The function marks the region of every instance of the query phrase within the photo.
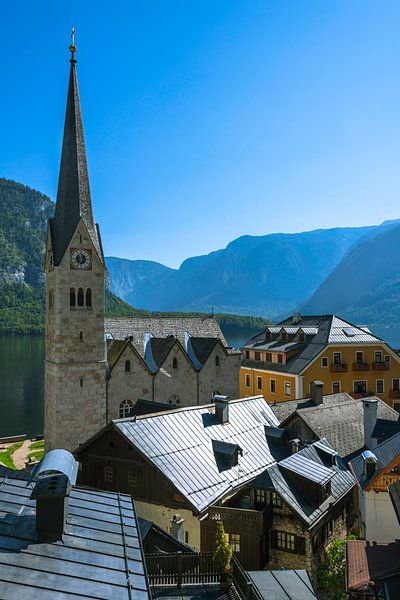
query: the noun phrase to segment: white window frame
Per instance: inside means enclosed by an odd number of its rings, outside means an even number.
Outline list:
[[[291,385],[291,381],[284,381],[284,395],[290,397],[291,395],[292,388]],[[287,393],[287,392],[287,387],[288,385],[289,393]]]
[[[334,351],[332,355],[332,360],[334,365],[336,364],[340,364],[339,365],[343,364],[342,361],[342,352],[340,351]],[[335,361],[335,356],[336,354],[339,355],[339,362],[337,363]]]
[[[328,368],[329,364],[329,360],[327,356],[323,356],[321,359],[321,368]],[[324,366],[324,361],[326,361],[326,363]]]
[[[272,378],[270,378],[270,384],[269,389],[270,387],[270,393],[272,393],[276,394],[276,390],[277,388],[276,383],[276,379]],[[272,382],[274,382],[274,388],[276,389],[272,390]]]
[[[342,389],[341,391],[341,381],[335,380],[336,381],[332,381],[332,391],[333,395],[335,393],[341,393]],[[334,391],[334,384],[338,384],[339,386],[339,391],[337,392]]]
[[[377,379],[375,389],[376,389],[376,393],[385,393],[385,383],[384,379]],[[382,382],[382,391],[379,392],[378,389],[378,382]]]
[[[364,353],[364,351],[356,350],[355,353],[355,360],[356,364],[362,364],[365,362]],[[359,363],[357,361],[357,354],[361,354],[361,362]]]

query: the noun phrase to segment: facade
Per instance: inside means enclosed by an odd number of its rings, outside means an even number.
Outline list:
[[[155,523],[169,531],[177,521],[181,525],[184,542],[203,552],[215,550],[216,520],[222,520],[230,542],[237,557],[246,569],[285,568],[307,569],[315,576],[322,552],[334,537],[345,537],[351,526],[350,519],[353,512],[354,479],[342,461],[325,439],[294,454],[285,432],[277,427],[277,420],[262,396],[230,402],[219,400],[213,405],[172,410],[161,414],[114,421],[80,448],[77,453],[82,468],[80,479],[82,484],[114,490],[128,491],[134,495],[139,516]]]
[[[49,222],[45,267],[46,285],[45,432],[46,451],[57,447],[72,450],[105,424],[106,412],[106,361],[104,339],[104,287],[105,265],[98,226],[94,222],[92,208],[76,72],[76,62],[72,51],[64,134],[55,215]]]
[[[107,356],[109,368],[107,380],[107,420],[131,416],[138,400],[145,400],[175,406],[188,406],[208,404],[216,393],[237,399],[239,392],[239,374],[241,353],[235,349],[229,348],[217,322],[212,318],[185,317],[181,318],[161,317],[141,318],[106,318],[105,325],[107,340]]]
[[[388,486],[400,481],[400,432],[370,450],[367,450],[350,462],[350,468],[358,484],[359,495],[360,527],[361,536],[367,540],[375,540],[390,542],[400,538],[400,526],[388,490]]]
[[[326,393],[336,393],[345,392],[357,397],[374,394],[396,409],[400,409],[400,357],[389,345],[374,335],[365,327],[357,327],[335,315],[305,316],[296,314],[274,326],[267,326],[265,330],[248,341],[243,348],[243,357],[240,378],[240,393],[242,397],[262,393],[269,403],[288,401],[309,396],[311,382],[318,380],[323,382]]]

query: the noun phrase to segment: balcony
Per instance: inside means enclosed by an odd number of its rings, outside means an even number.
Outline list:
[[[370,369],[370,364],[365,362],[354,362],[352,366],[353,371],[369,371]]]
[[[337,363],[331,363],[330,366],[330,371],[335,373],[338,372],[347,372],[348,369],[347,364]]]
[[[389,368],[389,363],[387,362],[373,362],[372,365],[372,370],[381,371],[390,369]]]
[[[262,595],[234,555],[232,559],[232,577],[225,594],[221,594],[220,587],[222,579],[220,570],[214,560],[213,553],[190,553],[186,554],[180,553],[145,554],[146,568],[153,599],[166,597],[171,598],[196,598],[204,600],[213,600],[217,598],[237,598],[241,600],[264,600]]]
[[[250,531],[256,534],[262,534],[265,529],[269,526],[272,519],[272,511],[271,507],[267,507],[262,511],[250,509],[235,508],[224,506],[213,506],[209,508],[209,520],[222,520],[227,526],[232,523],[240,530]]]
[[[400,398],[400,390],[389,389],[389,397],[392,398]]]

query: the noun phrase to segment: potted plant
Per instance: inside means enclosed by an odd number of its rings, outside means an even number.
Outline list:
[[[226,589],[229,587],[233,569],[232,564],[232,559],[233,551],[227,539],[222,521],[217,521],[216,532],[216,548],[214,554],[214,559],[219,567],[220,568],[221,576],[220,584],[222,589]]]

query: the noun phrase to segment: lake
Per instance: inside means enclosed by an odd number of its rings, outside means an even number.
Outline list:
[[[16,435],[26,433],[30,437],[43,432],[44,409],[43,405],[44,391],[44,338],[40,336],[0,336],[0,436]],[[236,331],[231,327],[225,334],[230,345],[239,347],[254,334],[254,330],[244,330]]]

